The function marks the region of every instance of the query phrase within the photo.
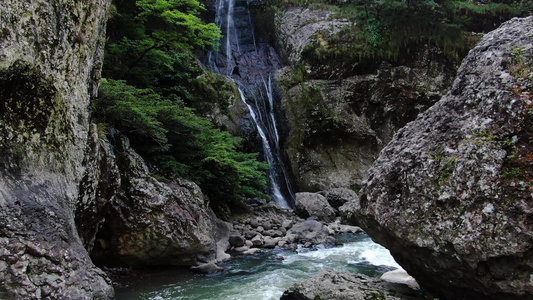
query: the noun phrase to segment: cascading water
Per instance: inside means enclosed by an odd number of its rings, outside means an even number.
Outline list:
[[[280,66],[279,60],[274,50],[266,43],[256,41],[250,12],[248,8],[249,3],[241,0],[217,0],[215,22],[224,34],[219,52],[209,52],[207,64],[211,69],[232,79],[238,85],[241,98],[248,108],[261,140],[266,162],[270,165],[269,178],[269,191],[274,201],[283,208],[289,208],[294,201],[294,194],[282,160],[279,133],[277,127],[275,108],[276,99],[272,82],[272,75]]]

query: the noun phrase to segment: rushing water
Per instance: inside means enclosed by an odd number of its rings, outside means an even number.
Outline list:
[[[238,85],[241,98],[248,108],[261,140],[265,160],[270,166],[269,175],[269,191],[272,198],[278,205],[284,208],[289,208],[294,198],[294,194],[282,160],[279,133],[277,127],[274,86],[272,80],[272,75],[280,66],[279,60],[274,50],[267,43],[256,40],[252,20],[247,1],[239,0],[216,0],[216,15],[215,22],[221,29],[224,36],[220,42],[221,46],[219,52],[209,52],[207,63],[211,69],[230,78]]]
[[[117,300],[135,299],[152,300],[193,299],[197,300],[204,299],[210,300],[221,299],[233,300],[246,299],[256,299],[260,300],[279,299],[285,290],[295,283],[311,277],[323,270],[332,270],[340,272],[357,272],[376,277],[388,271],[399,267],[390,255],[388,250],[374,243],[367,235],[362,234],[350,237],[349,241],[340,247],[310,251],[267,250],[257,255],[236,257],[220,265],[226,269],[223,273],[215,275],[200,275],[189,273],[185,270],[174,270],[160,271],[150,274],[146,274],[141,278],[132,279],[124,284],[132,286],[117,288]]]

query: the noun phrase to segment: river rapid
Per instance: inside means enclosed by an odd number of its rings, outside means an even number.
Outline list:
[[[342,246],[326,249],[310,250],[301,248],[297,251],[283,250],[265,250],[261,253],[251,256],[237,256],[219,265],[226,269],[220,273],[212,275],[206,275],[194,274],[184,269],[171,269],[147,271],[124,279],[116,288],[117,300],[132,300],[136,299],[151,300],[162,300],[189,299],[194,300],[207,299],[211,300],[220,299],[234,300],[255,299],[262,300],[279,299],[283,292],[295,283],[314,276],[323,270],[360,273],[374,277],[378,277],[388,271],[399,268],[387,249],[375,243],[365,234],[339,236],[338,240],[344,243]]]

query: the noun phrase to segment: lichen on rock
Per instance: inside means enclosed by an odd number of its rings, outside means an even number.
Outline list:
[[[4,1],[0,3],[0,105],[0,216],[0,297],[8,299],[110,299],[113,295],[112,284],[104,273],[93,265],[78,236],[74,223],[74,211],[77,203],[78,183],[84,171],[83,161],[88,132],[90,99],[97,85],[101,64],[109,0],[92,0],[83,2],[61,1]]]
[[[451,91],[431,108],[398,132],[384,149],[373,166],[358,203],[349,203],[343,209],[351,221],[356,222],[374,239],[388,248],[397,261],[427,289],[433,291],[436,296],[448,299],[529,299],[533,294],[531,282],[533,251],[532,245],[531,206],[533,202],[531,148],[532,113],[530,108],[533,74],[515,76],[512,71],[517,62],[515,49],[520,49],[522,62],[531,62],[533,57],[533,16],[522,19],[513,19],[485,36],[476,48],[472,50],[463,62]]]

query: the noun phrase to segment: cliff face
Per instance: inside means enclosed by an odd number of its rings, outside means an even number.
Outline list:
[[[533,159],[532,147],[533,113],[531,107],[533,99],[533,16],[523,19],[513,19],[487,35],[463,62],[451,91],[430,109],[398,132],[382,152],[372,168],[359,202],[344,207],[352,221],[357,222],[378,242],[389,248],[397,261],[424,287],[433,291],[440,299],[531,299],[533,292],[531,280],[533,255],[532,205],[533,201]]]
[[[0,289],[0,299],[108,299],[114,297],[111,282],[91,261],[90,256],[98,263],[117,263],[135,266],[158,265],[191,265],[226,258],[227,241],[217,241],[217,236],[226,234],[227,225],[216,218],[208,206],[208,201],[196,184],[180,178],[165,184],[155,179],[142,159],[129,145],[128,139],[113,130],[106,138],[102,125],[90,124],[90,100],[95,96],[99,80],[105,37],[105,25],[110,0],[75,2],[69,1],[25,1],[0,3],[0,135]]]
[[[63,1],[3,1],[0,5],[0,121],[0,177],[0,298],[34,299],[40,298],[102,299],[112,297],[113,291],[105,275],[92,264],[78,237],[74,224],[73,214],[78,195],[78,184],[84,170],[83,161],[88,132],[90,96],[95,93],[102,60],[106,15],[110,0],[93,0],[81,2]]]
[[[441,98],[451,85],[456,71],[456,63],[448,60],[441,52],[432,48],[422,48],[394,62],[361,60],[357,61],[347,59],[341,54],[334,59],[320,60],[307,52],[315,46],[318,52],[328,50],[328,42],[334,34],[350,24],[347,20],[331,18],[332,12],[293,8],[278,13],[276,17],[276,30],[280,52],[291,66],[282,69],[277,75],[277,80],[283,92],[282,107],[288,122],[289,131],[285,148],[285,153],[295,180],[296,189],[300,191],[317,191],[340,187],[348,187],[358,191],[367,175],[367,171],[382,149],[390,140],[395,132]]]

